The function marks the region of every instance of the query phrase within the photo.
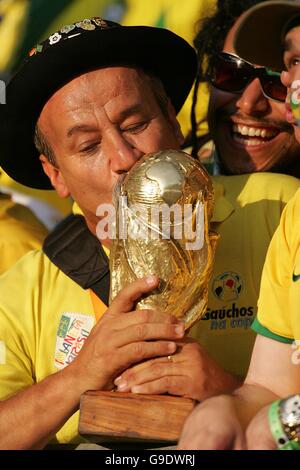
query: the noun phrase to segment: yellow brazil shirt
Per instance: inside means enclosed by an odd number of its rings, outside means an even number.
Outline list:
[[[299,346],[300,342],[300,227],[300,189],[284,210],[280,224],[271,242],[263,272],[258,307],[258,315],[253,327],[256,332],[260,334],[282,342],[291,343],[295,340]]]

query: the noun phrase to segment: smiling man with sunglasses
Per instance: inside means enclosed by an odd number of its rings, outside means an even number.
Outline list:
[[[300,191],[294,197],[287,205],[282,215],[280,224],[271,242],[263,271],[258,308],[258,314],[253,326],[257,336],[247,376],[242,387],[231,396],[222,395],[208,400],[198,406],[188,419],[181,440],[180,449],[239,449],[244,448],[266,450],[300,450],[300,268]],[[280,70],[285,68],[281,75],[282,82],[288,87],[286,110],[286,118],[292,125],[297,139],[300,143],[299,111],[300,47],[300,1],[285,1],[277,0],[266,2],[251,9],[244,17],[236,36],[236,45],[240,54],[248,60]]]
[[[204,369],[214,378],[207,383],[229,383],[225,371],[241,382],[246,375],[255,338],[251,325],[256,315],[261,275],[266,254],[271,238],[279,224],[281,211],[299,187],[300,180],[287,175],[257,172],[252,173],[244,171],[245,174],[234,175],[220,174],[213,177],[216,204],[212,221],[214,229],[220,233],[220,237],[211,279],[209,285],[209,295],[208,308],[204,317],[192,328],[191,333],[201,344],[205,353]],[[211,79],[220,87],[234,86],[235,93],[222,91],[214,87],[211,103],[215,100],[224,104],[224,110],[233,109],[232,115],[225,120],[221,108],[215,114],[215,120],[218,124],[216,141],[220,158],[229,155],[232,159],[233,164],[247,165],[243,152],[251,160],[244,142],[260,142],[254,146],[248,145],[249,149],[254,149],[253,155],[263,155],[261,148],[267,148],[265,156],[270,164],[273,154],[269,150],[275,146],[282,156],[285,148],[293,147],[300,154],[300,148],[290,132],[283,132],[271,141],[268,135],[271,127],[263,127],[264,119],[252,116],[251,127],[246,127],[245,121],[235,121],[240,113],[234,111],[238,99],[246,103],[248,94],[258,96],[258,105],[263,104],[282,107],[284,112],[284,103],[265,98],[261,86],[276,99],[282,99],[286,92],[284,86],[279,84],[278,73],[260,67],[256,67],[236,57],[232,51],[213,54],[215,58],[214,65],[221,69],[221,59],[224,73],[217,73],[211,64],[209,68]],[[211,47],[220,47],[220,28],[230,28],[236,16],[249,6],[249,0],[243,0],[237,5],[235,0],[220,0],[214,22],[213,31],[217,31],[219,42],[213,37]],[[291,126],[284,121],[281,127],[288,130]],[[244,136],[238,132],[240,128],[242,133],[250,133],[254,136]],[[260,122],[260,127],[254,127],[253,120]],[[246,87],[243,93],[236,93],[242,86]],[[233,137],[231,131],[235,127],[236,132]],[[287,134],[284,141],[283,134]]]
[[[213,172],[230,175],[266,171],[277,172],[300,177],[300,146],[295,139],[292,126],[285,121],[285,107],[284,103],[286,92],[285,87],[281,84],[279,74],[263,67],[258,67],[237,57],[233,44],[234,33],[240,21],[239,16],[253,5],[264,2],[255,0],[245,0],[238,3],[230,0],[223,0],[219,5],[216,14],[203,23],[194,41],[203,70],[198,77],[198,81],[207,81],[210,85],[211,95],[208,112],[209,136],[199,139],[194,139],[194,155],[210,137],[215,145]],[[197,126],[195,116],[194,121],[194,135],[196,134]],[[197,98],[197,87],[196,86],[194,105]]]

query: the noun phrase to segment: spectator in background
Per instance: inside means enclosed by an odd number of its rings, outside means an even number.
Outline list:
[[[222,395],[206,401],[198,406],[189,417],[184,428],[179,447],[183,449],[239,449],[248,447],[250,449],[277,449],[300,450],[300,357],[299,353],[300,317],[300,191],[298,190],[283,212],[280,224],[271,242],[263,271],[257,317],[253,326],[257,336],[247,377],[242,387],[231,396]],[[244,15],[236,36],[235,43],[239,54],[247,60],[279,70],[286,69],[281,75],[282,81],[288,89],[286,117],[300,143],[299,120],[299,90],[300,68],[299,64],[300,48],[300,1],[268,1],[251,9]]]
[[[230,164],[231,171],[214,177],[215,197],[215,209],[212,221],[213,226],[221,235],[217,248],[213,271],[209,286],[209,296],[207,314],[191,329],[191,334],[198,339],[215,363],[207,357],[207,370],[217,370],[217,365],[240,380],[245,377],[248,368],[255,339],[251,326],[256,314],[261,275],[265,258],[270,241],[279,223],[281,213],[286,203],[299,187],[300,180],[284,175],[260,172],[249,167],[249,160],[255,163],[257,157],[268,164],[278,161],[285,162],[298,158],[300,154],[300,145],[295,139],[292,126],[286,123],[284,114],[285,104],[265,97],[259,81],[249,78],[250,82],[240,93],[230,93],[211,88],[212,93],[210,105],[209,121],[214,131],[215,141],[221,160]],[[226,51],[233,53],[233,35],[239,21],[238,15],[249,8],[250,4],[261,3],[254,0],[243,0],[238,3],[232,0],[219,1],[217,13],[210,19],[206,21],[204,29],[199,34],[199,42],[210,51],[211,63],[214,55],[211,50],[222,50],[224,41]],[[236,119],[241,120],[243,131],[248,134],[250,129],[255,129],[261,134],[274,125],[274,119],[281,132],[268,142],[262,137],[239,137],[242,142],[235,142],[231,130]],[[255,139],[260,143],[254,147],[247,144]],[[244,171],[237,170],[237,165],[244,165]],[[287,90],[282,86],[280,92],[285,94]],[[227,139],[222,138],[227,131]],[[272,75],[267,84],[273,81]],[[240,172],[246,174],[236,175]]]
[[[295,138],[292,126],[285,121],[285,101],[286,92],[281,84],[279,75],[265,73],[261,81],[253,75],[254,69],[248,64],[236,60],[232,55],[236,53],[233,43],[234,33],[238,26],[240,15],[250,7],[264,2],[260,0],[219,0],[216,14],[200,23],[200,29],[194,41],[201,67],[197,78],[194,96],[193,118],[192,122],[194,154],[198,152],[201,160],[206,159],[210,165],[209,170],[215,174],[242,174],[265,171],[277,172],[300,177],[300,146]],[[208,116],[209,134],[199,140],[196,135],[198,124],[201,119],[195,110],[198,93],[197,84],[203,80],[210,83],[210,98]],[[203,145],[212,139],[214,145],[212,154]]]

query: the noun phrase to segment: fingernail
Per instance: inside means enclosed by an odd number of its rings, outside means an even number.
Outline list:
[[[181,336],[184,334],[184,326],[185,325],[181,324],[175,327],[175,329],[176,335]]]
[[[131,392],[134,393],[140,393],[142,389],[142,386],[134,386],[131,388]]]
[[[122,380],[122,376],[117,377],[114,381],[114,384],[117,386],[120,382]]]
[[[176,343],[169,343],[167,347],[169,352],[173,352],[175,351],[177,346]]]
[[[153,285],[157,283],[157,277],[155,276],[149,276],[145,279],[147,284],[149,285]]]
[[[127,381],[123,380],[122,379],[120,383],[119,381],[118,388],[119,391],[124,391],[128,388],[128,384]]]

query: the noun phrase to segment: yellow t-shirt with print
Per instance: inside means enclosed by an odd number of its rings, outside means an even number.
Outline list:
[[[257,318],[253,327],[256,332],[264,336],[269,337],[282,342],[291,343],[295,340],[299,342],[300,338],[300,189],[286,207],[282,215],[280,225],[273,238],[269,248],[262,276]]]
[[[0,306],[0,342],[5,348],[0,359],[0,399],[4,399],[15,393],[32,385],[66,366],[79,352],[95,322],[93,307],[89,291],[83,289],[61,271],[40,251],[32,251],[26,255],[10,270],[0,278],[0,283],[2,295]],[[78,435],[78,411],[66,423],[51,442],[67,443],[72,442],[78,443],[86,441]]]

